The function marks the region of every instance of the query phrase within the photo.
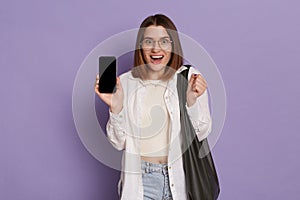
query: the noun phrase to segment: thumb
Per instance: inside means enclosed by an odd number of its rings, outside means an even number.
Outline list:
[[[116,85],[117,91],[118,89],[122,90],[122,85],[121,84],[120,77],[117,77],[116,81]]]
[[[189,80],[188,84],[188,88],[192,88],[192,86],[194,82],[195,76],[197,74],[192,74],[192,75]]]

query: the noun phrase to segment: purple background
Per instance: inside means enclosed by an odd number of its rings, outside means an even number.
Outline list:
[[[72,95],[73,83],[77,72],[86,55],[99,43],[114,34],[133,28],[137,28],[143,19],[150,14],[161,12],[172,18],[180,31],[192,37],[206,49],[217,65],[223,78],[227,95],[227,116],[222,134],[213,151],[221,184],[220,200],[241,199],[245,200],[262,199],[297,199],[299,194],[300,162],[297,154],[300,150],[299,139],[299,104],[300,90],[297,81],[299,77],[300,50],[299,1],[260,0],[194,1],[193,3],[185,1],[111,1],[66,1],[2,0],[0,10],[0,55],[1,73],[0,86],[1,90],[0,141],[0,199],[11,200],[69,200],[82,200],[117,199],[116,186],[118,179],[118,172],[107,167],[92,157],[83,146],[76,132],[72,116]]]

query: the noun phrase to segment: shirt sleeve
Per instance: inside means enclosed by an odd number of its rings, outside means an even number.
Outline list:
[[[111,144],[118,150],[123,150],[125,149],[126,133],[125,129],[126,125],[126,123],[124,115],[124,107],[119,114],[115,114],[110,111],[109,112],[109,119],[106,127],[107,133],[108,138]]]
[[[206,89],[205,91],[202,95],[198,97],[196,101],[192,106],[188,107],[186,103],[186,105],[187,111],[192,123],[196,133],[199,141],[203,140],[204,139],[208,136],[211,131],[212,126],[212,122],[210,114],[208,98],[208,93]],[[189,71],[189,77],[188,75],[189,79],[193,73],[199,73],[198,71],[191,67]]]

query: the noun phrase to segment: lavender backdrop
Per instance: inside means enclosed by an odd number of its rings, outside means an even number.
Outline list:
[[[170,16],[175,22],[180,31],[190,36],[205,47],[219,68],[223,78],[227,94],[227,116],[221,137],[213,151],[221,184],[220,200],[287,199],[297,199],[299,195],[300,162],[297,154],[300,150],[298,143],[300,138],[298,129],[300,116],[299,98],[300,94],[299,81],[300,46],[300,28],[299,24],[300,10],[300,1],[261,0],[193,1],[145,1],[131,0],[123,1],[109,0],[69,1],[1,0],[0,15],[0,57],[1,73],[0,86],[1,90],[0,141],[0,199],[11,200],[95,200],[117,199],[116,184],[118,180],[118,172],[107,167],[92,157],[83,146],[76,132],[72,116],[72,89],[77,70],[85,57],[97,44],[114,34],[137,27],[146,16],[160,12]]]

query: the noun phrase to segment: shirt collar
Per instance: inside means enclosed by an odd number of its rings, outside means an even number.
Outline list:
[[[175,75],[176,74],[180,73],[186,69],[187,69],[187,67],[183,65],[176,71],[176,72],[172,78],[170,80],[174,79]],[[143,84],[143,81],[139,78],[133,77],[132,73],[129,74],[129,79],[142,82]]]

